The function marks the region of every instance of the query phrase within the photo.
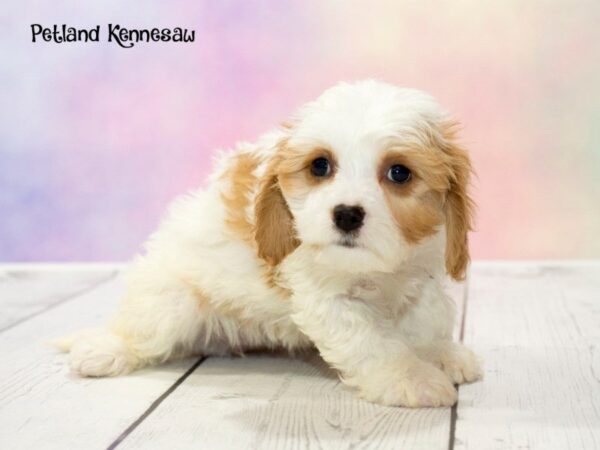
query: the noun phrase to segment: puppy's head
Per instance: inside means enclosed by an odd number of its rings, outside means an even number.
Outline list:
[[[430,96],[416,90],[402,89],[376,81],[367,81],[354,84],[340,84],[330,89],[315,101],[301,108],[273,156],[256,200],[256,225],[255,234],[260,256],[274,266],[299,245],[315,250],[316,262],[351,271],[392,271],[430,242],[445,243],[445,264],[448,273],[455,279],[462,279],[469,259],[467,237],[471,224],[472,203],[467,192],[471,168],[467,153],[455,143],[456,127]]]

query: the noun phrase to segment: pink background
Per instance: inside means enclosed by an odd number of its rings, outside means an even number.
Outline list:
[[[231,147],[237,140],[252,139],[281,121],[298,106],[338,81],[373,77],[429,91],[464,123],[463,139],[472,152],[478,176],[473,190],[479,207],[477,229],[471,240],[474,258],[600,258],[600,8],[598,1],[475,1],[446,2],[212,1],[10,1],[2,4],[0,24],[0,261],[108,261],[129,259],[155,226],[171,198],[201,184],[209,169],[214,148]],[[194,44],[141,43],[127,50],[105,41],[109,22],[132,28],[181,26],[197,30]],[[30,23],[70,25],[80,27],[102,26],[101,43],[73,44],[31,43]]]

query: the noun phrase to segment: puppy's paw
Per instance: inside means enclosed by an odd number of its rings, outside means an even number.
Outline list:
[[[94,377],[115,376],[125,374],[135,369],[138,364],[138,360],[135,356],[128,348],[123,340],[119,337],[113,334],[106,332],[91,334],[81,337],[73,342],[70,348],[70,366],[72,371],[84,377]]]
[[[483,378],[483,373],[479,359],[471,350],[459,344],[452,344],[451,348],[447,351],[439,353],[437,363],[441,368],[451,379],[456,384],[470,383]]]
[[[361,386],[360,393],[362,397],[370,401],[390,406],[423,407],[442,407],[455,405],[457,398],[457,392],[448,376],[440,370],[430,364],[420,361],[414,363],[411,367],[391,375],[387,382],[388,386]]]

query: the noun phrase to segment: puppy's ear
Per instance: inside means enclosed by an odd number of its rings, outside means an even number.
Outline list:
[[[263,259],[271,266],[276,266],[300,244],[296,237],[292,215],[283,196],[273,165],[262,181],[255,205],[255,227],[254,234],[257,245],[259,257]]]
[[[451,277],[458,281],[465,279],[467,266],[470,260],[468,244],[468,232],[472,230],[474,203],[469,195],[468,191],[472,170],[471,163],[467,151],[457,144],[455,138],[457,123],[453,122],[444,129],[444,150],[450,158],[451,173],[449,190],[447,194],[445,205],[446,227],[446,241],[445,258],[446,270]]]

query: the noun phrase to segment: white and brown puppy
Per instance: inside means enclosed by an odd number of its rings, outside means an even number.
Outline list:
[[[301,108],[289,123],[252,144],[244,143],[218,157],[218,167],[207,188],[177,199],[159,229],[146,244],[147,253],[134,262],[128,274],[128,287],[115,318],[105,330],[80,333],[59,343],[69,353],[72,369],[84,376],[113,376],[185,355],[240,353],[246,349],[282,347],[291,350],[316,346],[325,360],[365,399],[387,405],[440,406],[455,404],[457,394],[453,384],[474,381],[482,375],[474,353],[451,341],[455,308],[443,289],[446,274],[462,280],[469,260],[466,236],[471,226],[472,203],[467,193],[470,171],[468,155],[455,141],[456,125],[429,95],[410,89],[401,89],[375,80],[335,86]]]

